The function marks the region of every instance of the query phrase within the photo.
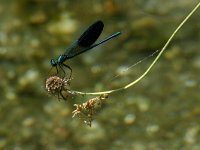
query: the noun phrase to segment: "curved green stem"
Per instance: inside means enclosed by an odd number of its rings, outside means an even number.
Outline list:
[[[123,87],[111,90],[99,92],[87,92],[73,91],[76,92],[77,94],[86,95],[94,95],[107,94],[120,91],[123,90],[124,90],[132,86],[138,82],[146,76],[158,60],[163,52],[165,51],[167,47],[170,43],[174,37],[181,28],[186,22],[193,14],[198,8],[200,5],[200,1],[195,7],[188,15],[180,24],[172,34],[166,43],[161,50],[157,56],[151,64],[147,69],[142,75],[132,82],[128,84]]]

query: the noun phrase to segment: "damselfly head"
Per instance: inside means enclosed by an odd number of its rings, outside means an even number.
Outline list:
[[[52,58],[50,62],[52,67],[55,67],[57,65],[57,61],[56,61],[53,59]]]

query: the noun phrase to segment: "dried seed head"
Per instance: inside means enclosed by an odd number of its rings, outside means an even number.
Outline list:
[[[63,85],[63,79],[59,78],[61,77],[56,76],[53,76],[49,77],[46,81],[46,88],[49,93],[53,94],[61,90],[61,89]]]
[[[73,117],[72,115],[73,119],[74,117],[78,117],[79,119],[83,120],[83,122],[91,127],[93,119],[93,117],[96,113],[96,111],[95,111],[97,106],[101,106],[106,99],[108,98],[108,94],[103,94],[99,96],[88,100],[85,102],[81,104],[75,104],[73,105],[77,108],[71,113],[73,113]]]
[[[61,91],[61,89],[65,86],[69,85],[70,81],[70,79],[64,78],[63,79],[57,76],[53,76],[49,77],[46,81],[46,88],[49,93],[54,94],[57,92]]]

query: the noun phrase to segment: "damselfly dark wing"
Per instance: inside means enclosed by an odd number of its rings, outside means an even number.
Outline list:
[[[92,45],[98,38],[102,32],[103,30],[104,25],[102,21],[98,21],[96,22],[89,27],[80,37],[78,40],[78,45],[82,47],[88,47]]]
[[[90,47],[98,38],[102,32],[104,26],[103,22],[99,20],[94,23],[81,35],[77,41],[68,48],[66,50],[63,55],[68,59],[72,58],[77,55],[85,51],[90,49]]]
[[[113,38],[121,34],[121,32],[117,32],[100,41],[96,43],[94,42],[97,40],[100,35],[102,31],[104,26],[102,21],[97,21],[86,30],[75,43],[70,46],[62,55],[62,62],[64,62],[66,60],[74,57],[91,49]]]

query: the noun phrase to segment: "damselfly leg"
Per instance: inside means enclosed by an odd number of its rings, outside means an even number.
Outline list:
[[[70,70],[70,74],[69,79],[71,79],[72,73],[72,68],[69,66],[63,63],[63,67],[64,66]]]
[[[72,73],[72,68],[67,65],[63,63],[59,65],[59,67],[62,71],[64,74],[63,78],[65,78],[66,73],[63,67],[65,67],[69,69],[70,71],[69,79],[71,79]],[[57,72],[58,75],[59,73],[57,67],[56,66]]]

